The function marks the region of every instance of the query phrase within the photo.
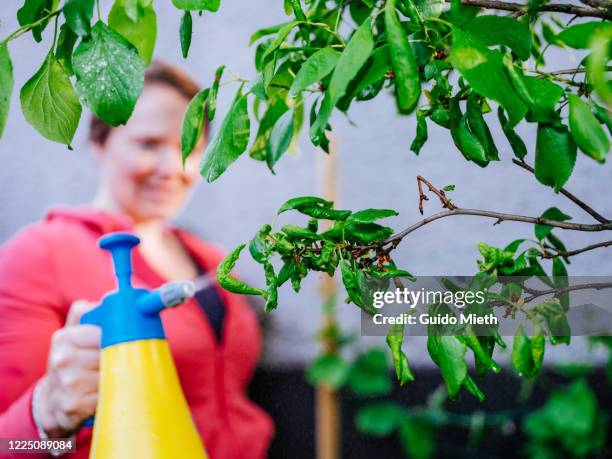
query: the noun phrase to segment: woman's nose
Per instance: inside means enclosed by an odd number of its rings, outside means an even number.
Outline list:
[[[157,172],[164,177],[170,177],[182,173],[182,166],[180,150],[170,147],[165,147],[160,150],[157,165]]]

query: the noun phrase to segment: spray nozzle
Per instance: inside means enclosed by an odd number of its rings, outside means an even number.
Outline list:
[[[144,295],[139,299],[136,305],[142,312],[149,315],[158,313],[165,308],[175,307],[194,295],[196,290],[193,282],[189,281],[176,281],[166,283],[159,288]]]

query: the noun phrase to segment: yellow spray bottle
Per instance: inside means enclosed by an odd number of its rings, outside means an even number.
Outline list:
[[[140,242],[135,235],[127,233],[114,233],[101,238],[99,246],[111,252],[118,282],[117,290],[106,295],[99,306],[82,316],[81,323],[94,324],[102,327],[99,391],[90,455],[90,459],[207,459],[207,455],[193,420],[183,393],[165,335],[160,316],[161,309],[179,304],[195,293],[191,282],[173,282],[152,291],[131,287],[131,249]]]

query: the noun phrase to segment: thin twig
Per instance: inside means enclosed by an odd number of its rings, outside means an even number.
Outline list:
[[[62,13],[62,8],[54,11],[46,15],[34,22],[23,26],[18,29],[5,38],[3,41],[7,43],[12,40],[13,40],[26,33],[35,27],[42,24],[46,21],[50,20],[53,17],[58,15]]]
[[[423,201],[428,200],[428,197],[424,193],[422,187],[422,182],[427,186],[429,190],[437,195],[443,207],[448,209],[453,210],[457,208],[448,198],[445,194],[443,190],[439,190],[435,187],[426,179],[418,174],[417,180],[419,195],[419,210],[422,216],[423,214]]]
[[[596,220],[601,223],[608,223],[612,220],[607,219],[597,212],[584,202],[575,196],[564,188],[560,188],[560,193],[564,195],[582,209],[589,214]],[[523,161],[513,159],[513,163],[530,172],[535,174],[535,170],[529,165]]]
[[[596,17],[611,20],[612,16],[608,9],[604,8],[590,7],[585,7],[569,4],[545,4],[537,7],[537,11],[564,13],[576,16],[585,17]],[[489,9],[493,9],[517,12],[524,14],[528,12],[528,5],[502,1],[492,0],[461,0],[463,5],[481,7]],[[450,3],[452,0],[445,0]]]
[[[569,257],[600,248],[612,246],[612,241],[606,241],[587,246],[583,248],[574,250],[568,251],[557,250],[556,253],[552,254],[548,252],[542,253],[542,258],[548,259],[560,257]]]
[[[567,69],[563,70],[559,70],[548,72],[548,74],[553,75],[561,75],[568,74],[573,75],[587,72],[587,69],[584,67],[579,67],[581,68]],[[612,66],[607,66],[605,71],[612,71]]]

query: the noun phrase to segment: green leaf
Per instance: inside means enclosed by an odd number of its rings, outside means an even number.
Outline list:
[[[293,258],[288,258],[283,265],[278,275],[277,283],[279,287],[285,282],[290,279],[294,279],[299,273],[299,269],[298,266]]]
[[[349,221],[363,223],[368,223],[377,220],[399,215],[397,211],[389,209],[366,209],[352,214],[348,219]]]
[[[277,33],[278,31],[288,23],[284,22],[286,23],[282,23],[272,26],[263,28],[256,31],[250,38],[248,45],[251,46],[254,42],[263,37]]]
[[[370,89],[381,88],[385,76],[391,69],[391,64],[388,47],[386,44],[375,49],[365,64],[350,84],[344,96],[337,102],[337,107],[343,111],[347,111],[352,100],[357,97],[362,101],[364,93]],[[375,95],[378,94],[374,91]]]
[[[426,142],[428,138],[428,131],[427,126],[426,119],[422,111],[418,110],[416,114],[417,123],[416,132],[415,138],[411,144],[410,149],[412,151],[417,155],[418,155],[421,149]]]
[[[157,19],[155,11],[152,6],[143,7],[139,4],[137,7],[139,12],[137,21],[135,23],[126,13],[126,0],[116,0],[110,12],[108,20],[108,25],[120,34],[136,47],[140,56],[145,64],[145,66],[150,64],[153,54],[157,33]]]
[[[272,129],[267,147],[267,163],[269,168],[273,171],[274,166],[290,145],[294,132],[294,114],[293,110],[289,110],[280,117]]]
[[[90,38],[82,41],[73,53],[72,63],[77,80],[77,91],[84,102],[97,116],[111,125],[115,126],[126,123],[132,112],[143,87],[144,79],[144,65],[136,49],[124,38],[116,32],[101,22],[97,22],[92,29]]]
[[[546,347],[545,337],[542,330],[538,324],[534,328],[534,335],[530,341],[531,351],[531,355],[533,363],[533,372],[537,375],[541,370],[543,363],[544,356],[545,352],[545,345]]]
[[[233,103],[223,122],[206,149],[200,170],[201,174],[205,179],[209,183],[215,180],[239,157],[243,154],[247,147],[250,135],[250,120],[248,115],[247,102],[247,94],[242,95],[242,87],[237,92]]]
[[[12,63],[8,49],[7,42],[1,42],[0,45],[0,137],[1,139],[6,123],[10,107],[11,97],[14,85],[13,72],[13,68]]]
[[[467,159],[474,162],[482,167],[486,166],[488,163],[487,153],[484,146],[475,134],[469,129],[468,122],[468,115],[464,114],[460,121],[458,133],[459,142],[461,147],[461,151]]]
[[[66,1],[63,7],[63,13],[66,19],[66,23],[75,34],[81,37],[89,35],[91,27],[90,23],[93,15],[94,0],[66,0]]]
[[[277,277],[274,271],[272,264],[266,261],[264,263],[264,267],[266,283],[266,291],[264,297],[266,301],[264,309],[265,312],[270,312],[276,308],[278,304],[278,293],[277,288],[278,286]]]
[[[310,384],[315,385],[324,384],[332,389],[337,390],[345,384],[349,369],[348,365],[338,354],[325,354],[317,357],[311,362],[306,371],[306,379]]]
[[[608,65],[610,58],[610,45],[612,42],[612,30],[609,26],[595,33],[591,42],[591,53],[587,58],[587,76],[588,80],[593,86],[596,92],[599,96],[608,106],[612,106],[612,89],[610,83]]]
[[[266,159],[267,151],[267,146],[272,128],[280,117],[289,109],[283,98],[277,98],[268,105],[268,107],[260,121],[256,137],[249,151],[249,155],[254,159],[262,161]]]
[[[359,71],[368,59],[374,47],[374,43],[370,22],[366,20],[357,30],[353,35],[347,44],[338,61],[332,74],[328,88],[325,93],[318,115],[310,130],[310,136],[313,144],[320,145],[324,140],[324,132],[332,113],[334,107],[345,93],[351,80],[356,76]]]
[[[289,210],[301,210],[309,207],[320,206],[327,208],[331,208],[333,206],[333,202],[327,201],[324,199],[317,197],[304,196],[306,197],[301,197],[293,198],[285,202],[279,209],[277,215]]]
[[[527,148],[525,144],[518,134],[511,128],[504,113],[503,107],[499,106],[498,109],[498,118],[503,131],[513,151],[514,155],[518,158],[522,160],[527,154]]]
[[[556,125],[539,124],[538,127],[536,143],[535,176],[542,184],[554,187],[555,191],[559,191],[567,181],[571,175],[576,161],[576,145],[572,139],[567,128],[563,125]]]
[[[69,74],[73,76],[74,72],[72,66],[72,55],[78,36],[70,29],[66,23],[61,26],[56,48],[55,55],[57,59],[64,67]]]
[[[473,6],[464,5],[461,0],[452,0],[451,5],[450,18],[455,25],[461,25],[473,18],[480,12],[480,8]]]
[[[265,51],[262,57],[262,62],[266,62],[267,58],[273,54],[283,43],[289,34],[301,21],[293,21],[286,24],[279,30],[275,39],[273,40]]]
[[[608,131],[612,136],[612,113],[607,109],[591,101],[592,108],[595,115],[599,122],[606,125]]]
[[[232,276],[231,271],[233,270],[241,252],[244,248],[246,244],[242,244],[235,249],[217,266],[216,275],[219,284],[226,290],[233,293],[249,295],[263,295],[266,293],[263,290],[256,288],[250,286]]]
[[[567,221],[572,219],[572,217],[563,213],[562,211],[555,207],[551,207],[544,212],[541,216],[541,218],[550,220],[559,221]],[[535,235],[538,240],[544,239],[553,229],[553,227],[549,225],[540,224],[536,224],[534,228]]]
[[[554,298],[537,305],[535,308],[540,315],[544,317],[550,334],[550,340],[553,345],[561,344],[562,343],[569,344],[571,339],[571,329],[567,319],[566,310],[558,298]],[[565,278],[561,284],[556,279],[553,286],[559,289],[558,285],[565,285]]]
[[[270,255],[268,244],[266,241],[265,237],[270,234],[271,228],[269,224],[264,225],[252,239],[249,244],[249,251],[253,259],[259,263],[263,264],[263,263],[267,262]],[[279,285],[283,282],[279,281]]]
[[[305,22],[307,18],[302,8],[299,0],[289,0],[292,9],[297,20]]]
[[[385,436],[391,434],[400,424],[406,416],[405,409],[393,402],[377,402],[362,407],[358,412],[356,418],[356,425],[359,430],[369,435],[380,436]]]
[[[217,104],[217,99],[219,87],[222,76],[225,69],[225,65],[221,65],[216,69],[211,91],[208,102],[207,110],[207,114],[209,121],[213,121],[215,117]]]
[[[568,97],[570,110],[569,117],[569,124],[572,137],[580,149],[586,154],[601,163],[605,162],[605,158],[610,149],[610,142],[608,137],[587,103],[578,96],[571,93]]]
[[[512,354],[512,362],[518,373],[528,378],[532,378],[538,373],[535,371],[530,339],[527,336],[522,325],[520,325],[517,330],[514,339]]]
[[[351,215],[351,211],[347,210],[341,210],[329,209],[316,206],[317,207],[307,207],[299,210],[300,212],[306,215],[319,219],[337,220],[342,221],[347,219]]]
[[[415,282],[416,278],[411,273],[405,270],[397,269],[392,269],[392,268],[387,271],[381,271],[377,269],[371,269],[370,272],[375,276],[373,277],[385,278],[400,277],[404,277]]]
[[[529,58],[531,50],[531,36],[529,30],[528,23],[505,16],[482,15],[474,18],[462,24],[462,28],[481,42],[487,46],[498,45],[503,45],[509,47],[520,59],[525,60]]]
[[[495,100],[507,110],[509,118],[509,127],[514,127],[526,113],[527,107],[515,91],[504,69],[501,52],[494,50],[490,50],[479,39],[457,27],[453,27],[452,34],[452,48],[450,57],[451,62],[477,93],[488,98]]]
[[[358,357],[350,368],[347,380],[347,385],[356,395],[365,396],[387,395],[392,390],[392,385],[387,364],[387,359],[386,354],[383,350],[377,349],[371,349]]]
[[[465,355],[467,348],[466,344],[460,341],[454,336],[432,336],[430,335],[428,339],[428,348],[433,361],[439,366],[451,400],[457,397],[467,375],[467,365],[465,361]]]
[[[444,10],[446,3],[444,0],[415,0],[414,3],[416,9],[422,18],[425,20],[432,18],[436,18],[440,16]]]
[[[191,154],[196,146],[201,136],[205,122],[206,101],[210,90],[206,88],[195,95],[190,102],[184,115],[182,125],[181,144],[182,160],[184,165],[186,160]]]
[[[17,12],[17,18],[20,26],[26,26],[36,22],[55,10],[58,4],[58,0],[25,0],[24,4]],[[36,42],[40,42],[42,39],[42,33],[49,21],[47,20],[31,29],[34,38]]]
[[[404,324],[397,324],[391,326],[388,331],[386,338],[387,344],[391,350],[393,362],[396,370],[396,374],[401,386],[408,381],[414,380],[414,376],[410,368],[407,356],[402,350],[404,326]]]
[[[139,0],[125,0],[124,7],[125,13],[130,20],[135,23],[139,20]],[[150,6],[153,0],[147,4]]]
[[[573,25],[565,29],[555,36],[555,43],[559,44],[563,44],[572,48],[579,49],[586,49],[590,47],[592,38],[602,31],[612,31],[612,26],[609,22],[595,21]]]
[[[561,290],[567,288],[569,285],[568,277],[568,273],[565,265],[563,261],[559,258],[554,258],[553,261],[552,271],[553,279],[556,288]],[[559,302],[566,312],[570,305],[570,299],[569,292],[564,292],[559,295]]]
[[[416,61],[406,33],[399,20],[396,10],[396,0],[387,0],[385,7],[385,32],[390,54],[393,71],[395,75],[394,82],[396,90],[396,103],[399,112],[404,114],[412,112],[416,106],[420,97],[421,91],[420,81],[418,69]]]
[[[373,315],[378,311],[371,305],[366,303],[363,298],[362,286],[361,283],[362,275],[360,271],[353,268],[348,260],[341,260],[340,264],[342,280],[349,298],[355,305],[362,309],[367,313]]]
[[[179,35],[181,47],[182,56],[185,60],[188,56],[189,50],[191,45],[192,37],[193,22],[191,12],[187,10],[185,10],[181,18],[179,31]]]
[[[389,227],[385,227],[374,223],[370,223],[350,222],[346,229],[346,236],[352,239],[355,239],[364,244],[369,244],[385,240],[393,234],[393,229]]]
[[[293,98],[297,97],[304,89],[320,81],[332,72],[340,56],[339,52],[330,47],[326,47],[311,55],[300,68],[289,90],[289,96]]]
[[[281,229],[282,232],[284,232],[289,240],[303,239],[310,240],[318,240],[319,236],[312,230],[295,225],[284,225]]]
[[[466,109],[467,120],[470,130],[477,138],[480,144],[484,147],[487,160],[499,160],[499,154],[490,131],[482,113],[482,107],[475,92],[471,92],[468,97]]]
[[[525,101],[529,108],[528,121],[542,122],[557,121],[560,115],[556,112],[555,108],[559,100],[563,95],[564,92],[562,87],[546,79],[534,77],[526,77],[521,75],[520,78],[526,90],[529,94],[530,102]]]
[[[499,373],[501,369],[499,365],[492,359],[492,354],[495,341],[492,336],[476,336],[471,326],[467,326],[466,333],[463,338],[468,347],[473,351],[477,370],[480,370],[479,373],[483,373],[489,370]]]
[[[400,442],[405,453],[412,459],[429,459],[433,457],[436,451],[436,429],[431,423],[419,418],[410,418],[401,422],[399,429],[399,436]]]
[[[78,125],[82,109],[67,72],[54,56],[50,53],[34,76],[27,81],[21,90],[20,97],[23,115],[26,119],[38,132],[49,140],[70,145]]]
[[[171,0],[175,7],[183,10],[198,11],[205,10],[215,12],[219,10],[221,0]]]
[[[541,409],[529,413],[523,420],[523,429],[531,438],[537,444],[555,445],[553,450],[543,457],[558,457],[560,453],[570,457],[588,457],[600,451],[605,441],[606,424],[597,403],[597,399],[583,378],[573,382],[569,387],[554,391]]]

